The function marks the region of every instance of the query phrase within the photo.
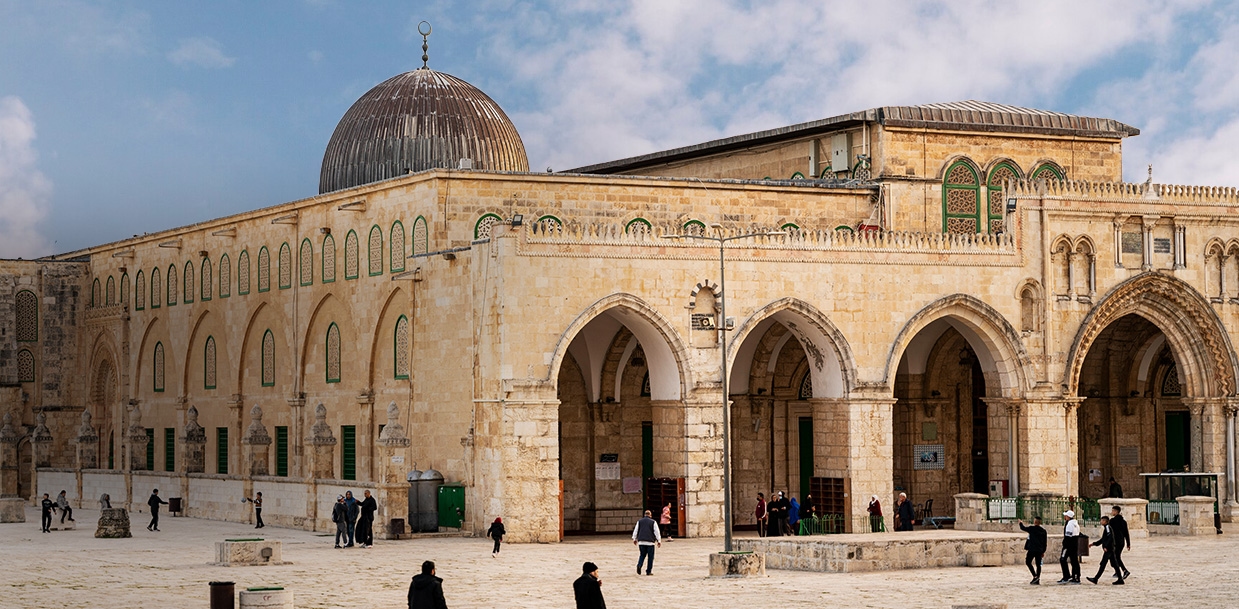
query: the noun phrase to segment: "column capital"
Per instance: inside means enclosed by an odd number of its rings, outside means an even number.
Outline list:
[[[996,398],[983,397],[981,400],[989,406],[1002,409],[1003,412],[1009,416],[1017,416],[1021,413],[1023,405],[1026,401],[1022,398],[1008,398],[994,397]]]

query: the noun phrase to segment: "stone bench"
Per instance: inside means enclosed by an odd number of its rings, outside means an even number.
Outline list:
[[[231,539],[215,543],[215,560],[214,564],[222,566],[256,566],[289,564],[282,561],[282,545],[280,541],[255,538]]]
[[[294,604],[292,591],[277,587],[255,587],[241,591],[239,595],[239,609],[294,609]]]

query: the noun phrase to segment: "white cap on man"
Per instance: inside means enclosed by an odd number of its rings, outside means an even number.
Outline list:
[[[1074,518],[1075,514],[1073,510],[1068,510],[1064,512],[1064,516],[1068,518]]]

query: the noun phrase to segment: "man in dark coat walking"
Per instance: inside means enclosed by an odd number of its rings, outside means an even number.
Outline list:
[[[573,586],[577,609],[606,609],[605,601],[600,588],[601,581],[598,577],[598,566],[591,562],[585,562],[582,568],[583,574],[574,582]]]
[[[1036,516],[1032,526],[1025,526],[1022,520],[1018,522],[1020,529],[1029,535],[1024,547],[1026,551],[1026,564],[1033,577],[1029,585],[1039,585],[1043,561],[1043,556],[1047,548],[1048,543],[1046,530],[1041,525],[1041,517]]]
[[[158,525],[159,519],[159,505],[168,503],[158,496],[158,489],[153,489],[152,494],[148,500],[148,506],[150,507],[151,521],[148,526],[148,530],[159,531]]]
[[[435,562],[426,560],[422,565],[420,574],[413,577],[408,594],[408,609],[447,609],[442,587],[442,579],[436,576]]]
[[[373,545],[373,530],[374,516],[377,510],[377,502],[371,495],[370,490],[364,491],[364,499],[359,503],[360,507],[360,517],[357,522],[357,534],[358,542],[365,548],[371,548]]]
[[[1125,549],[1130,550],[1131,541],[1128,524],[1122,515],[1120,506],[1116,505],[1111,507],[1110,524],[1113,536],[1113,546],[1112,563],[1115,568],[1115,577],[1125,581],[1130,575],[1122,560],[1122,554]]]
[[[908,499],[906,493],[899,493],[899,499],[897,507],[897,514],[899,521],[898,531],[912,531],[915,523],[915,513],[913,505]]]

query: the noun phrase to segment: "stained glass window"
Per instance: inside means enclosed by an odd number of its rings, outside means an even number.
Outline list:
[[[341,379],[341,342],[339,328],[335,323],[331,323],[327,331],[326,340],[326,383],[339,383]]]
[[[368,260],[369,264],[368,271],[371,276],[381,275],[383,273],[382,230],[375,224],[370,232],[368,249],[369,255]]]
[[[988,200],[987,218],[988,222],[988,232],[993,233],[1003,232],[1005,200],[1003,193],[1004,186],[1007,182],[1018,179],[1018,172],[1014,166],[1005,162],[997,165],[990,171],[987,188]]]
[[[324,238],[322,246],[321,259],[321,279],[322,283],[330,283],[335,281],[336,271],[336,248],[332,234],[327,234]]]
[[[161,342],[157,342],[154,348],[152,374],[153,372],[153,390],[156,392],[163,392],[165,387],[164,378],[165,380],[165,360],[164,347]]]
[[[34,342],[38,340],[38,316],[39,308],[37,296],[31,291],[27,290],[19,291],[15,298],[16,340],[20,342]]]
[[[160,269],[157,267],[152,270],[151,277],[151,309],[159,308],[164,297],[162,290],[161,275]]]
[[[21,349],[17,355],[18,382],[35,382],[35,363],[33,354],[29,350]]]
[[[262,376],[261,383],[263,387],[273,386],[275,382],[275,346],[273,333],[269,329],[264,332],[262,341],[261,362],[261,371]]]
[[[221,256],[219,263],[219,296],[222,298],[228,298],[231,294],[231,263],[229,255],[225,254]]]
[[[943,230],[948,233],[967,234],[974,234],[982,231],[979,179],[976,172],[967,162],[960,160],[951,165],[946,172],[943,189]]]
[[[238,286],[238,293],[241,295],[246,295],[250,293],[251,270],[250,267],[250,256],[247,250],[243,250],[239,255],[237,268]]]
[[[474,240],[491,239],[493,226],[502,220],[498,215],[491,213],[482,215],[475,225],[475,231]]]
[[[279,289],[286,289],[291,287],[292,279],[292,270],[291,249],[287,242],[281,245],[279,253],[279,265],[278,269],[279,277]]]
[[[359,275],[359,246],[357,234],[352,230],[346,235],[345,252],[345,279],[356,279]]]
[[[259,250],[258,261],[258,292],[264,292],[269,291],[270,287],[270,263],[269,250],[264,246]]]
[[[116,290],[115,281],[113,276],[108,276],[105,291],[105,305],[111,306],[116,304]]]
[[[134,290],[135,310],[145,310],[146,294],[146,281],[144,272],[140,269],[136,276]]]
[[[410,372],[410,355],[409,351],[411,334],[409,320],[403,314],[396,322],[394,337],[394,376],[398,379],[408,379]]]
[[[166,281],[167,292],[166,293],[166,301],[169,306],[175,306],[178,302],[179,298],[178,287],[178,272],[175,265],[170,265],[167,272]]]
[[[187,261],[184,268],[183,282],[184,286],[184,297],[183,299],[185,303],[191,303],[194,301],[195,283],[195,276],[196,272],[192,263]]]
[[[636,218],[629,222],[625,227],[625,233],[636,236],[648,236],[652,231],[652,225],[646,220],[642,218]]]
[[[392,272],[400,272],[405,270],[405,241],[406,235],[403,225],[399,220],[393,223],[390,233],[390,262],[389,267]]]
[[[209,258],[204,258],[201,264],[201,301],[208,301],[212,299],[214,286],[213,266]]]
[[[216,361],[216,343],[213,337],[208,336],[204,348],[204,389],[216,389],[217,374]]]
[[[127,273],[123,273],[120,280],[120,304],[127,306],[129,303],[129,294],[130,290],[129,277]]]
[[[412,254],[426,254],[428,251],[428,229],[426,219],[420,215],[415,221],[413,229],[413,249]]]
[[[313,284],[312,267],[313,257],[312,245],[308,237],[301,242],[299,257],[299,282],[301,286],[308,286]]]

